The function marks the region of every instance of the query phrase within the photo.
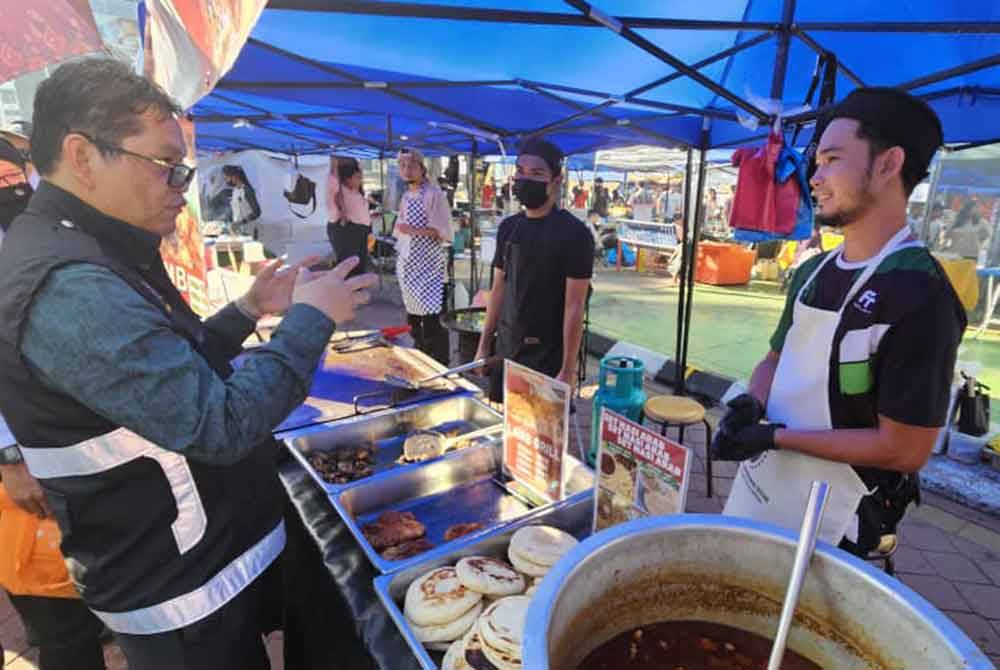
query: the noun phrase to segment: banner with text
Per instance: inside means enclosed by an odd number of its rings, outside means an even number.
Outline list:
[[[615,412],[603,408],[600,420],[600,441],[597,462],[597,484],[594,489],[595,495],[594,531],[642,517],[682,513],[685,508],[691,464],[691,454],[687,448],[640,425]]]
[[[505,360],[503,463],[508,474],[519,484],[546,502],[561,500],[564,496],[565,469],[571,390],[568,385],[510,360]]]

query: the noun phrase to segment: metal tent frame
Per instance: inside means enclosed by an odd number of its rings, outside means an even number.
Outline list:
[[[684,210],[689,242],[683,246],[675,364],[675,393],[684,394],[693,299],[693,287],[708,150],[765,138],[766,134],[713,145],[710,130],[714,122],[738,120],[734,108],[768,127],[775,117],[701,72],[706,67],[774,39],[777,45],[770,90],[771,99],[783,99],[791,44],[797,40],[822,59],[832,54],[813,35],[822,32],[999,35],[1000,21],[795,21],[797,0],[782,0],[780,21],[743,21],[610,16],[586,0],[563,0],[571,11],[561,12],[519,10],[378,0],[270,0],[267,9],[393,17],[578,27],[610,31],[671,68],[671,74],[619,94],[526,79],[391,81],[371,81],[333,65],[302,56],[253,38],[249,44],[331,76],[334,81],[225,81],[219,83],[218,91],[265,91],[269,89],[373,89],[512,145],[523,137],[565,130],[595,132],[626,129],[649,143],[688,149]],[[358,145],[381,156],[407,145],[417,147],[432,155],[466,153],[471,167],[477,154],[476,140],[433,129],[405,139],[393,131],[392,114],[385,114],[382,137],[375,139],[357,137],[321,125],[322,120],[347,118],[334,113],[279,115],[251,103],[217,93],[214,97],[247,110],[247,115],[210,114],[200,120],[241,121],[289,137],[293,153],[325,152],[334,147]],[[528,131],[500,127],[420,97],[420,89],[473,87],[510,87],[549,98],[568,107],[566,116]],[[640,29],[699,31],[740,31],[737,44],[689,64],[640,35]],[[681,78],[689,79],[714,95],[712,102],[701,108],[643,98],[643,94]],[[899,84],[903,89],[914,90],[1000,65],[1000,52],[971,62],[939,70]],[[689,116],[703,120],[699,142],[685,142],[643,124],[676,116]],[[927,100],[962,94],[1000,95],[1000,89],[977,87],[957,87],[918,95]],[[819,108],[782,119],[783,124],[800,128],[813,122],[825,109]],[[659,114],[620,118],[607,114],[610,109],[622,106]],[[865,86],[865,81],[838,57],[838,72],[856,86]],[[698,167],[693,194],[691,187],[694,152],[698,152]],[[593,106],[584,104],[559,93],[595,99]],[[299,127],[302,133],[277,126],[286,123]],[[744,39],[744,31],[761,33]],[[720,107],[715,101],[723,101],[733,108]],[[599,149],[601,142],[584,150]]]

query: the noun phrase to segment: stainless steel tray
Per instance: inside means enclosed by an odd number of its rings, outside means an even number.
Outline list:
[[[392,470],[419,467],[430,462],[415,464],[400,464],[398,460],[403,452],[403,443],[407,435],[417,430],[434,429],[443,432],[457,428],[460,435],[491,426],[499,426],[502,422],[502,416],[471,395],[454,395],[428,400],[420,403],[281,433],[277,436],[318,484],[329,493],[336,493],[347,488],[368,482]],[[348,447],[359,447],[368,444],[373,445],[376,461],[373,476],[345,484],[327,483],[308,460],[308,454],[317,450],[326,452]],[[473,443],[489,442],[491,438],[480,438]]]
[[[422,561],[428,556],[454,547],[531,514],[534,508],[525,500],[508,492],[499,481],[503,481],[500,443],[488,443],[467,448],[412,468],[402,469],[364,480],[331,496],[334,505],[375,567],[382,573],[397,572]],[[390,510],[411,512],[426,528],[426,539],[434,545],[434,549],[410,558],[397,561],[385,560],[371,545],[360,529],[363,525],[375,520],[382,513]],[[592,495],[593,472],[571,457],[566,484],[567,493]],[[452,524],[478,521],[483,524],[483,530],[450,542],[443,541],[445,532]]]
[[[405,406],[450,394],[463,392],[477,394],[481,393],[480,389],[470,382],[458,376],[434,382],[432,387],[416,392],[403,393],[383,381],[385,374],[393,374],[414,381],[448,369],[419,350],[407,347],[374,345],[362,346],[350,352],[337,352],[332,349],[345,336],[335,336],[314,376],[309,395],[277,428],[275,432],[283,432],[391,408]],[[355,401],[362,397],[360,404]]]
[[[403,613],[403,603],[407,589],[414,580],[429,571],[442,566],[454,565],[462,557],[476,555],[492,556],[506,560],[507,547],[511,537],[517,529],[527,525],[542,524],[558,527],[572,534],[581,540],[590,534],[593,514],[593,493],[588,491],[542,509],[511,524],[503,527],[458,546],[450,547],[443,551],[435,550],[419,557],[421,560],[400,571],[375,578],[374,583],[376,593],[404,637],[422,668],[426,670],[439,670],[443,654],[428,650],[416,639]]]

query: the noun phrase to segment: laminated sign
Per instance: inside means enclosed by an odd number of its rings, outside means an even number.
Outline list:
[[[642,517],[682,513],[685,508],[691,464],[690,451],[681,445],[605,408],[601,413],[599,450],[597,460],[597,482],[594,488],[595,496],[594,531]]]
[[[529,497],[549,502],[558,501],[564,497],[565,468],[571,391],[568,385],[517,363],[505,360],[503,462],[507,472],[514,480],[514,488],[526,487]]]

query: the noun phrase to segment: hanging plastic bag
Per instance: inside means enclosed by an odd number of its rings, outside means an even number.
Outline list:
[[[807,176],[808,163],[800,153],[785,145],[783,138],[779,133],[772,132],[765,147],[738,149],[732,159],[740,168],[730,223],[737,241],[758,242],[780,239],[791,240],[805,240],[811,237],[813,229],[813,210]]]
[[[733,156],[733,163],[740,168],[730,222],[730,226],[735,229],[759,232],[782,237],[790,236],[794,230],[797,222],[801,191],[798,179],[794,178],[796,170],[794,160],[787,154],[783,154],[784,142],[780,134],[772,132],[763,147],[738,149]]]
[[[79,594],[70,579],[60,550],[61,534],[55,521],[51,519],[41,519],[17,507],[7,494],[5,489],[0,483],[0,548],[0,585],[12,594],[60,598],[79,598]]]

